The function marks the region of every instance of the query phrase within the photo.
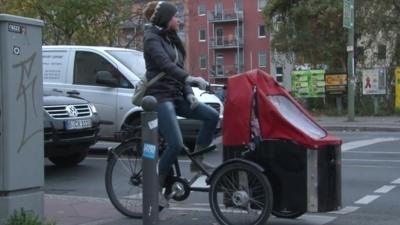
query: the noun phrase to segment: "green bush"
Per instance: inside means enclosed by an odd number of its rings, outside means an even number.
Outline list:
[[[14,211],[13,215],[10,216],[5,225],[56,225],[56,223],[52,223],[42,222],[37,215],[35,215],[31,213],[26,212],[22,209],[19,211]]]

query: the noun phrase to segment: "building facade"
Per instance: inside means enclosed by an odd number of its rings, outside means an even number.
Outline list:
[[[246,71],[257,68],[270,73],[270,57],[269,36],[266,31],[262,14],[262,10],[267,3],[267,0],[191,0],[186,2],[187,10],[187,17],[185,24],[187,35],[186,45],[188,53],[187,66],[190,73],[204,77],[215,83],[225,83],[227,77]]]
[[[143,37],[145,28],[150,25],[148,21],[146,21],[143,14],[143,10],[148,1],[149,0],[137,0],[133,2],[131,8],[131,15],[130,19],[121,24],[121,28],[122,32],[118,38],[117,46],[122,47],[130,48],[138,50],[143,50]],[[179,32],[178,34],[184,43],[187,37],[185,23],[186,25],[187,12],[186,7],[188,0],[168,0],[172,3],[177,7],[178,13],[179,18],[181,22]]]

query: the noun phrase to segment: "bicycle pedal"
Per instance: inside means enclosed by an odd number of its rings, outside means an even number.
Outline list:
[[[175,190],[174,192],[171,192],[166,198],[169,200],[173,198],[176,194]]]

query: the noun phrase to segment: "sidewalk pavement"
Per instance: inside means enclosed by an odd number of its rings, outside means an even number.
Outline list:
[[[44,198],[45,210],[45,220],[48,222],[54,222],[58,225],[142,225],[143,223],[142,219],[134,219],[125,217],[117,211],[107,199],[100,198],[71,196],[51,195],[46,194]],[[213,217],[212,213],[207,210],[191,211],[181,211],[179,205],[172,204],[170,209],[165,209],[159,213],[159,224],[162,225],[172,224],[177,225],[185,225],[189,223],[192,225],[217,225]]]
[[[320,125],[326,129],[330,131],[379,131],[396,132],[400,132],[400,116],[378,117],[355,117],[355,121],[351,122],[348,121],[347,117],[336,117],[320,116],[315,118]]]

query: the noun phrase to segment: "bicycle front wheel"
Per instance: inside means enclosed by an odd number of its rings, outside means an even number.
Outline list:
[[[142,144],[141,139],[137,138],[121,144],[111,151],[106,168],[105,179],[105,184],[107,193],[110,200],[116,209],[124,215],[133,218],[142,218],[143,210],[142,203],[143,193],[142,186],[143,182],[142,163]]]
[[[252,166],[244,163],[236,162],[225,166],[215,174],[211,182],[209,196],[211,210],[219,223],[223,225],[264,225],[269,218],[272,208],[273,199],[271,186],[266,176]]]

